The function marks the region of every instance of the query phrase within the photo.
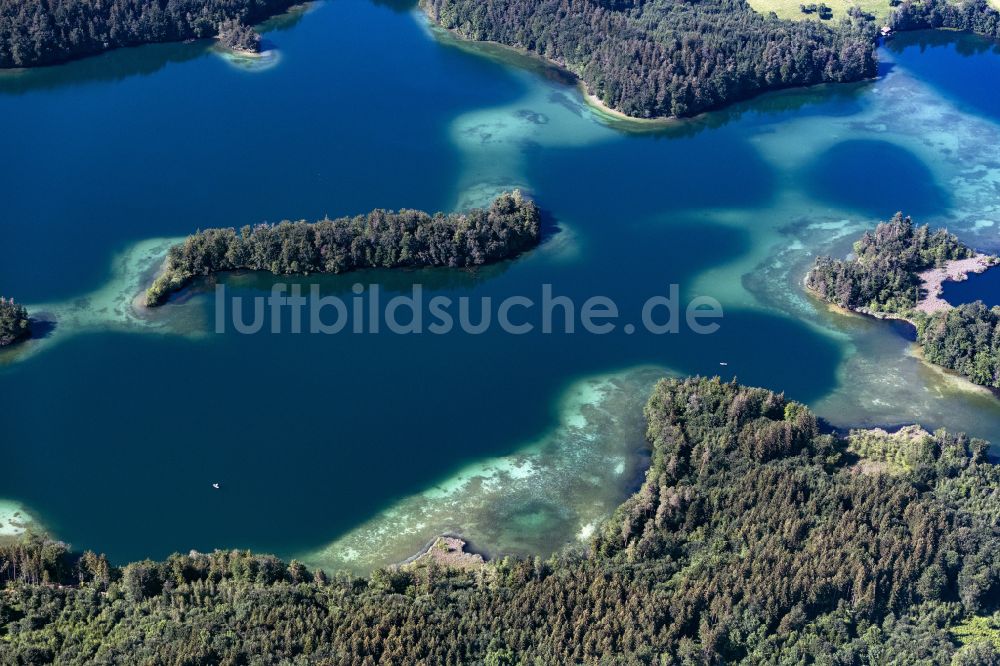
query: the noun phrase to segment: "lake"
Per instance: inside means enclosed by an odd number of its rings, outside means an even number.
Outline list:
[[[947,281],[942,284],[942,297],[948,302],[955,305],[981,300],[989,307],[1000,305],[1000,272],[994,269],[979,273],[970,274],[964,281]]]
[[[919,362],[906,335],[882,322],[832,313],[802,293],[801,279],[817,253],[845,255],[856,235],[899,210],[947,228],[981,250],[997,250],[995,184],[999,179],[1000,110],[982,82],[1000,80],[1000,51],[969,35],[903,34],[881,51],[881,74],[875,82],[776,93],[688,121],[655,126],[602,119],[555,71],[502,51],[459,45],[430,29],[412,7],[395,3],[335,0],[274,20],[262,28],[274,54],[262,63],[233,60],[206,43],[150,45],[46,69],[0,75],[0,120],[17,131],[0,134],[3,243],[0,247],[0,291],[58,319],[47,337],[0,357],[0,418],[2,422],[0,497],[76,547],[105,551],[117,562],[195,549],[252,548],[359,571],[404,558],[442,530],[460,532],[486,553],[548,553],[585,536],[637,485],[646,460],[641,408],[654,381],[665,374],[715,374],[782,391],[808,404],[835,427],[918,422],[1000,441],[1000,404],[993,396]],[[148,321],[135,322],[114,308],[133,290],[150,240],[184,235],[200,228],[354,214],[378,207],[448,210],[486,202],[497,191],[516,187],[533,195],[545,211],[545,241],[522,258],[472,272],[445,270],[280,278],[237,274],[219,279],[229,294],[252,300],[283,281],[348,299],[355,284],[379,285],[385,297],[409,294],[418,283],[428,298],[540,298],[543,286],[579,305],[594,295],[611,298],[627,321],[638,321],[646,300],[677,288],[681,301],[710,296],[725,310],[716,333],[627,331],[512,335],[492,327],[480,334],[310,334],[213,332],[217,305],[210,285],[188,291]]]

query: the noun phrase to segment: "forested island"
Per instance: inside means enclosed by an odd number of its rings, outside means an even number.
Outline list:
[[[856,19],[833,28],[811,21],[794,22],[756,13],[744,0],[706,0],[692,3],[663,0],[422,0],[422,6],[434,21],[465,39],[496,42],[533,53],[571,70],[604,105],[633,117],[689,116],[772,89],[828,82],[850,82],[873,77],[876,72],[874,23]]]
[[[434,214],[413,210],[390,211],[378,209],[364,215],[323,220],[313,223],[303,221],[247,226],[238,231],[228,228],[199,231],[169,249],[163,271],[146,292],[146,305],[156,307],[197,278],[219,272],[240,270],[269,271],[275,274],[339,273],[366,268],[431,267],[472,267],[511,258],[538,244],[541,238],[539,209],[533,201],[515,191],[499,195],[488,208],[473,209],[465,213]]]
[[[117,567],[95,553],[72,553],[66,546],[35,535],[0,550],[0,661],[19,664],[160,663],[474,663],[497,664],[562,663],[821,663],[858,664],[901,663],[991,664],[1000,659],[1000,566],[995,555],[1000,545],[1000,470],[986,460],[986,442],[940,431],[932,435],[914,426],[893,435],[879,430],[854,432],[845,437],[822,433],[811,410],[770,391],[711,379],[661,380],[645,408],[653,459],[644,484],[593,536],[586,552],[571,551],[547,560],[507,558],[453,569],[432,560],[377,571],[367,579],[309,570],[301,564],[241,551],[179,555]]]
[[[954,308],[940,299],[937,293],[941,281],[952,275],[961,278],[968,272],[984,270],[997,261],[995,257],[979,255],[945,230],[931,231],[928,225],[915,226],[910,218],[898,213],[891,221],[878,224],[874,232],[867,232],[853,245],[853,256],[845,260],[822,256],[817,258],[805,281],[808,290],[831,303],[853,311],[876,316],[906,319],[916,327],[918,340],[928,361],[960,373],[975,383],[1000,389],[1000,308],[988,308],[980,301]]]
[[[287,9],[298,0],[123,0],[0,0],[0,68],[29,67],[55,63],[92,55],[108,50],[147,43],[209,38],[224,35],[226,44],[246,51],[260,38],[249,35],[250,26]]]
[[[12,299],[6,299],[0,296],[0,348],[8,346],[25,339],[30,336],[31,329],[29,316],[25,307],[17,303]]]

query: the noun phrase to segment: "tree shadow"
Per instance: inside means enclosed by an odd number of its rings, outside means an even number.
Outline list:
[[[116,82],[135,76],[148,76],[159,71],[169,64],[187,62],[205,55],[212,48],[213,40],[201,40],[192,42],[153,44],[124,48],[66,63],[34,68],[0,72],[0,95],[19,95],[42,90],[50,90],[69,86],[93,83]]]
[[[54,332],[58,325],[57,321],[54,316],[46,313],[43,313],[30,318],[31,339],[44,339],[50,337]]]

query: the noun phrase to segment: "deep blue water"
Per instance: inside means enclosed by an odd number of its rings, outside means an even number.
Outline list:
[[[151,236],[184,235],[192,229],[362,212],[377,207],[445,208],[457,171],[456,155],[444,138],[447,121],[464,110],[515,99],[522,87],[498,65],[435,44],[409,17],[384,6],[348,1],[321,6],[290,29],[268,35],[281,46],[282,64],[268,72],[244,72],[211,55],[204,44],[152,46],[125,50],[23,76],[0,76],[0,117],[19,130],[0,133],[0,154],[7,156],[2,169],[4,243],[0,247],[0,286],[28,302],[76,295],[106,278],[108,251]],[[110,83],[94,73],[106,70],[132,73]],[[156,69],[150,76],[133,73]]]
[[[839,143],[819,156],[807,174],[808,181],[807,188],[816,199],[848,206],[871,218],[885,219],[905,201],[906,207],[905,213],[919,219],[943,215],[951,205],[950,196],[935,180],[930,170],[917,156],[903,148],[891,143],[872,140],[852,140]]]
[[[956,305],[981,300],[989,307],[1000,305],[1000,273],[994,268],[979,274],[971,274],[966,280],[958,282],[948,281],[943,284],[942,297],[951,304]]]
[[[922,82],[935,86],[962,109],[975,111],[993,118],[1000,117],[1000,97],[996,93],[996,88],[989,83],[995,80],[999,67],[1000,44],[981,39],[974,35],[942,31],[922,31],[914,33],[897,35],[887,44],[895,59],[901,66],[918,66]]]
[[[60,538],[125,559],[163,556],[171,551],[236,546],[290,553],[325,543],[398,498],[426,488],[470,460],[510,452],[556,425],[555,397],[576,378],[649,362],[685,373],[727,373],[811,403],[834,389],[845,349],[832,338],[783,312],[752,309],[727,296],[735,285],[716,284],[726,317],[718,334],[509,335],[492,329],[483,335],[208,335],[200,339],[97,331],[73,337],[23,362],[0,368],[1,496],[25,502]],[[574,90],[433,40],[409,11],[359,0],[337,0],[265,35],[281,51],[281,63],[266,72],[242,72],[200,44],[143,47],[0,80],[0,122],[19,131],[0,134],[0,180],[3,198],[0,291],[28,302],[52,302],[84,294],[105,282],[114,253],[145,238],[186,234],[197,228],[356,213],[376,207],[442,209],[453,204],[469,158],[454,137],[453,120],[473,110],[511,105],[537,89],[572,98]],[[358,274],[318,279],[327,293],[346,295],[352,283],[379,283],[394,294],[423,283],[431,294],[480,298],[539,294],[542,283],[579,302],[595,294],[615,298],[625,320],[635,321],[645,299],[678,284],[684,299],[696,296],[695,278],[755,250],[758,228],[721,224],[710,212],[766,210],[792,185],[757,151],[750,138],[762,125],[813,116],[848,117],[868,105],[866,84],[761,99],[658,134],[634,135],[597,128],[581,105],[561,145],[529,140],[517,145],[518,182],[526,181],[550,220],[546,246],[518,260],[472,274],[455,271]],[[913,213],[942,215],[952,203],[918,158],[895,145],[849,139],[812,158],[798,174],[803,189],[819,203],[875,219],[892,214],[902,198]],[[266,292],[273,279],[225,278],[232,293],[250,297]],[[915,59],[910,64],[935,81],[948,63]],[[201,308],[211,322],[212,298],[197,296],[182,307]],[[588,132],[598,137],[575,146],[571,139]]]

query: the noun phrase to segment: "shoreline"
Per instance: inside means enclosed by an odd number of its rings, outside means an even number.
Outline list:
[[[650,126],[663,127],[694,119],[708,111],[690,117],[660,116],[653,118],[634,117],[608,106],[589,89],[581,77],[574,72],[564,63],[538,54],[521,47],[513,46],[490,40],[477,40],[466,38],[456,30],[444,27],[420,5],[418,7],[420,20],[435,37],[443,37],[445,42],[456,47],[471,51],[482,57],[497,59],[500,54],[487,52],[483,47],[494,49],[508,55],[527,60],[550,69],[556,69],[567,79],[567,83],[575,87],[580,93],[584,104],[599,115],[614,121],[644,125],[648,130]],[[526,68],[521,63],[505,63]]]
[[[963,390],[1000,399],[1000,389],[976,383],[961,373],[928,360],[918,335],[915,340],[908,340],[909,344],[906,348],[905,355],[918,360],[925,367],[947,381],[951,385]],[[917,322],[903,315],[890,312],[873,312],[865,308],[848,308],[827,300],[808,287],[804,287],[806,294],[826,306],[826,311],[846,316],[866,317],[883,321],[902,321],[912,326],[915,334],[920,330]],[[994,256],[980,254],[972,259],[980,259],[984,257],[995,260],[985,266],[984,270],[999,263]],[[945,300],[949,310],[954,307]],[[958,259],[957,261],[971,261],[967,259]],[[932,270],[942,271],[947,267]]]
[[[649,118],[633,116],[609,106],[590,90],[585,81],[563,62],[532,52],[525,48],[505,44],[491,40],[479,40],[467,38],[456,30],[442,26],[420,2],[417,8],[422,21],[433,34],[446,36],[452,45],[470,50],[485,46],[509,53],[520,58],[525,58],[549,68],[554,68],[570,79],[580,93],[585,106],[589,108],[598,116],[614,124],[634,124],[636,130],[646,130],[670,127],[677,124],[699,120],[710,114],[730,109],[736,105],[752,101],[765,95],[798,90],[807,90],[829,85],[840,85],[841,82],[826,81],[807,85],[787,86],[763,89],[750,95],[728,100],[689,116],[662,115]],[[842,83],[853,84],[877,81],[880,77],[876,76]],[[496,58],[497,54],[491,54],[478,50],[477,55]]]
[[[7,543],[13,543],[19,540],[22,535],[30,531],[44,531],[38,521],[19,501],[8,499],[0,499],[0,544]]]
[[[662,366],[637,366],[605,374],[585,375],[572,380],[554,397],[559,422],[513,446],[509,454],[464,460],[424,487],[387,504],[375,514],[325,543],[294,555],[306,564],[330,571],[341,570],[363,575],[378,567],[412,564],[443,536],[466,541],[465,552],[488,561],[510,555],[547,557],[562,548],[585,548],[590,535],[634,491],[634,478],[644,477],[649,463],[642,410],[657,380],[675,374]],[[458,556],[454,550],[444,555]]]
[[[970,258],[947,261],[944,266],[930,269],[917,274],[920,281],[921,297],[913,307],[913,311],[929,315],[952,309],[956,307],[941,298],[944,282],[960,282],[968,279],[970,275],[983,273],[992,267],[1000,265],[1000,257],[983,253],[978,253]],[[826,305],[829,310],[843,314],[854,314],[866,316],[881,320],[893,320],[904,321],[917,328],[918,324],[914,319],[901,313],[874,311],[867,308],[849,308],[828,300],[805,283],[809,273],[803,279],[803,289],[810,295]]]
[[[867,317],[878,320],[893,320],[906,322],[916,329],[918,324],[913,320],[901,314],[886,312],[880,312],[872,311],[866,308],[852,308],[846,307],[828,300],[822,295],[804,284],[806,278],[803,278],[803,289],[807,295],[813,298],[826,307],[827,311],[836,313],[842,315],[850,315]]]
[[[154,44],[185,44],[206,41],[218,44],[219,39],[218,35],[201,38],[192,35],[170,39],[154,39],[119,45],[91,52],[66,55],[24,66],[14,67],[0,67],[0,74],[7,72],[21,72],[58,66],[100,56],[111,52],[129,48],[137,48]],[[292,12],[300,7],[307,7],[313,0],[293,0],[276,12],[261,17],[250,25],[255,28]],[[259,57],[267,52],[252,53],[222,47],[227,51],[238,55],[247,56],[253,55]]]
[[[429,562],[446,568],[472,570],[484,567],[487,563],[487,559],[481,554],[474,551],[466,540],[459,536],[453,534],[445,533],[430,540],[416,553],[394,567],[398,568],[419,567]]]
[[[964,391],[986,395],[1000,399],[1000,389],[995,389],[991,387],[978,384],[956,371],[936,364],[926,359],[922,345],[918,342],[913,342],[907,349],[907,355],[917,359],[926,367],[942,378],[945,382],[953,387]]]
[[[646,118],[634,117],[607,105],[595,94],[589,90],[589,88],[582,78],[577,77],[576,85],[586,105],[599,116],[604,115],[615,121],[639,124],[646,128],[657,127],[665,127],[686,121],[698,118],[702,113],[689,117],[663,116],[652,118]],[[553,61],[553,65],[562,66]]]

